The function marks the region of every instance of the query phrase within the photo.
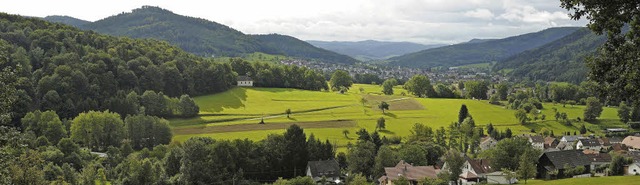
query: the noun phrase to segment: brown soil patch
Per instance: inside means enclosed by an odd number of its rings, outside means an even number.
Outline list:
[[[290,125],[295,124],[303,128],[341,128],[354,127],[356,126],[356,122],[352,120],[335,120],[333,121],[327,121],[305,122],[299,122],[271,123],[267,122],[266,124],[245,124],[231,125],[209,126],[192,127],[182,128],[175,128],[173,131],[175,135],[194,134],[215,133],[238,132],[248,131],[267,130],[287,129]]]
[[[391,96],[369,95],[365,95],[364,98],[367,99],[374,110],[379,110],[377,107],[380,102],[382,101],[386,101],[389,105],[389,110],[393,111],[396,110],[421,110],[425,109],[423,105],[413,98],[400,96]]]

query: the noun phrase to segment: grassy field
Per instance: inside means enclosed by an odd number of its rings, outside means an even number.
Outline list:
[[[317,138],[329,140],[342,146],[354,141],[356,131],[363,127],[372,132],[375,128],[376,120],[383,116],[386,120],[386,129],[379,132],[384,136],[406,136],[410,134],[410,128],[416,123],[422,123],[434,128],[445,127],[457,119],[459,109],[462,104],[466,104],[477,125],[482,126],[491,123],[501,130],[509,128],[516,133],[529,133],[532,128],[537,131],[544,129],[553,130],[556,135],[566,132],[575,132],[583,124],[594,133],[599,134],[603,128],[624,127],[617,119],[616,108],[605,108],[598,123],[575,122],[570,126],[565,126],[554,120],[553,106],[560,112],[566,112],[571,119],[582,117],[584,106],[565,106],[546,103],[541,111],[548,120],[535,122],[524,125],[517,124],[513,110],[506,109],[502,106],[493,105],[485,101],[461,99],[435,99],[400,96],[405,90],[398,87],[393,89],[396,95],[390,96],[381,95],[381,86],[374,85],[355,84],[348,93],[322,92],[275,88],[237,88],[221,93],[194,98],[200,109],[200,117],[189,119],[170,119],[174,134],[174,140],[180,142],[194,136],[204,136],[219,139],[245,139],[260,140],[273,133],[281,133],[291,124],[295,123],[304,128],[307,135],[313,133]],[[383,114],[376,106],[382,101],[390,103],[390,109]],[[284,113],[287,108],[293,112],[288,119]],[[346,129],[351,133],[345,137],[342,132]],[[363,105],[360,101],[363,97],[368,101]],[[265,125],[257,124],[264,119]]]
[[[584,185],[600,185],[604,184],[627,185],[634,185],[639,184],[640,180],[640,176],[613,176],[609,177],[603,177],[581,178],[576,178],[546,181],[542,180],[531,180],[527,181],[527,185],[577,185],[575,184]],[[517,184],[524,184],[524,181],[522,181]]]

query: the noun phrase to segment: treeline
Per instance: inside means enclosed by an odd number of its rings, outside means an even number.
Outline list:
[[[269,87],[292,88],[317,91],[322,90],[330,90],[322,73],[303,67],[292,65],[275,65],[267,63],[258,62],[250,63],[239,58],[230,58],[230,63],[234,71],[235,71],[240,75],[245,75],[251,77],[254,81],[254,86],[261,87]]]
[[[10,70],[7,74],[13,78],[11,86],[16,88],[8,99],[15,99],[11,103],[11,118],[13,125],[18,125],[21,117],[33,110],[54,110],[64,119],[72,118],[84,111],[115,109],[125,117],[127,111],[121,111],[116,104],[124,99],[124,95],[134,92],[138,94],[148,91],[160,92],[168,97],[179,97],[184,94],[197,95],[226,91],[235,83],[236,75],[229,64],[216,63],[194,56],[164,42],[102,35],[89,31],[85,31],[59,24],[55,24],[40,20],[5,14],[0,14],[0,46],[3,69]],[[155,108],[145,107],[150,115],[163,116],[186,116],[191,114],[176,113],[181,111],[163,112],[154,113]]]
[[[261,141],[256,142],[248,140],[215,140],[210,138],[194,137],[180,144],[166,145],[171,136],[164,119],[143,115],[128,116],[123,122],[117,114],[108,112],[91,112],[81,114],[71,122],[70,137],[66,137],[66,132],[62,131],[63,138],[46,139],[50,136],[38,130],[40,126],[29,126],[28,131],[23,133],[7,127],[0,127],[1,136],[0,155],[0,184],[89,184],[110,182],[114,184],[259,184],[275,181],[279,178],[291,178],[305,175],[307,161],[333,159],[335,155],[335,147],[328,141],[321,142],[312,135],[307,137],[302,128],[292,124],[284,134],[273,134]],[[53,112],[36,113],[41,117],[38,123],[51,122],[50,126],[59,129],[62,125]],[[86,147],[105,152],[98,155],[81,148]],[[54,143],[54,139],[60,140]]]

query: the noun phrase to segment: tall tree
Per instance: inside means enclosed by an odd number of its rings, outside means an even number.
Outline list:
[[[520,179],[524,179],[526,185],[528,179],[535,177],[536,173],[536,169],[535,162],[537,159],[533,152],[526,150],[520,157],[519,164],[518,168],[516,172],[518,176]]]
[[[599,0],[561,0],[561,7],[571,11],[570,17],[575,20],[585,18],[589,20],[588,27],[597,34],[606,34],[608,38],[603,46],[599,49],[598,54],[587,60],[587,65],[591,69],[589,79],[596,81],[600,84],[599,89],[603,97],[614,97],[618,99],[640,100],[640,76],[635,74],[640,70],[637,65],[640,61],[640,19],[640,1],[632,0],[620,0],[613,3],[604,2]]]
[[[342,87],[349,89],[353,83],[353,79],[352,78],[347,71],[340,70],[336,70],[331,76],[330,81],[331,88],[339,89]]]
[[[586,107],[584,111],[584,120],[589,121],[594,120],[601,115],[601,114],[603,110],[602,105],[598,99],[594,97],[588,97],[586,101]]]
[[[386,123],[385,125],[386,119],[385,121],[384,117],[380,117],[377,121],[376,128],[378,130],[385,129],[386,127]]]
[[[519,122],[521,124],[525,124],[528,120],[527,114],[525,110],[521,109],[518,109],[514,114],[514,115]]]
[[[427,76],[423,75],[416,75],[411,78],[404,84],[404,88],[410,93],[413,94],[418,97],[435,97],[435,91],[432,86],[430,80]]]
[[[163,144],[167,144],[171,141],[172,135],[171,130],[168,125],[168,121],[164,119],[152,116],[142,115],[133,115],[125,117],[124,125],[127,134],[126,138],[130,140],[133,148],[138,150],[144,148],[150,149],[157,145]]]
[[[447,170],[449,174],[448,180],[453,182],[453,183],[457,185],[458,183],[459,175],[462,174],[462,167],[465,161],[460,152],[459,152],[455,149],[451,149],[444,155],[444,160],[447,165]]]
[[[617,112],[620,119],[623,123],[625,123],[629,122],[631,115],[631,109],[624,101],[622,102],[621,102],[618,108],[618,110]]]
[[[26,130],[34,132],[38,136],[44,136],[52,143],[58,143],[58,141],[66,136],[66,130],[63,125],[57,114],[53,111],[47,111],[43,112],[36,110],[37,111],[27,113],[21,121]]]
[[[487,99],[488,84],[487,82],[483,81],[467,81],[465,84],[465,89],[467,93],[467,98],[483,99]]]
[[[289,167],[293,173],[289,175],[293,177],[304,174],[305,167],[308,161],[308,150],[306,140],[306,136],[303,129],[297,125],[293,123],[287,130],[284,134],[284,137],[287,142],[286,145],[288,150],[285,155],[285,158],[290,160]]]
[[[391,167],[397,164],[398,162],[397,156],[395,154],[388,146],[384,145],[378,150],[378,152],[375,158],[374,173],[373,172],[374,178],[378,178],[384,174],[384,167]]]
[[[383,88],[382,92],[386,95],[392,95],[394,94],[393,87],[398,84],[397,80],[393,78],[392,78],[385,80],[382,85],[383,87]]]
[[[383,101],[378,105],[378,107],[383,113],[384,115],[386,109],[387,111],[389,108],[389,104],[387,102]]]
[[[458,119],[458,123],[462,123],[466,118],[471,116],[467,107],[465,104],[462,104],[460,109],[459,112]]]
[[[120,146],[120,144],[125,135],[124,124],[119,115],[111,112],[102,112],[90,111],[86,113],[82,113],[73,119],[71,127],[71,138],[81,144],[88,147],[93,151],[105,151],[110,146]]]
[[[348,170],[353,174],[360,173],[366,176],[372,175],[373,170],[372,168],[375,164],[375,146],[372,142],[366,141],[359,141],[356,145],[350,148],[347,156]]]

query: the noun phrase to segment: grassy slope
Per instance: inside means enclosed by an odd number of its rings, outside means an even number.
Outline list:
[[[358,129],[365,128],[372,132],[375,128],[376,121],[380,116],[386,119],[386,130],[381,131],[382,136],[407,136],[411,127],[414,123],[423,123],[434,128],[445,127],[457,119],[459,109],[462,104],[466,104],[477,125],[483,126],[491,122],[501,130],[510,128],[516,133],[528,133],[532,127],[538,132],[543,128],[552,129],[557,136],[568,131],[572,132],[577,131],[580,125],[584,124],[596,133],[600,133],[600,126],[613,127],[624,126],[617,119],[616,110],[612,108],[605,108],[598,125],[582,122],[576,123],[572,126],[564,126],[554,120],[552,107],[556,107],[559,112],[566,112],[570,118],[582,117],[584,106],[566,107],[560,105],[546,104],[542,111],[548,119],[544,121],[539,121],[526,125],[518,125],[514,115],[514,111],[482,101],[462,99],[436,99],[412,98],[391,102],[391,110],[384,114],[377,109],[377,101],[407,98],[400,96],[369,96],[381,92],[381,87],[374,85],[355,84],[347,94],[339,94],[332,92],[319,92],[290,89],[266,88],[235,88],[226,92],[212,95],[196,97],[195,101],[201,107],[201,117],[192,119],[179,119],[171,120],[171,125],[176,129],[194,129],[201,128],[211,130],[218,129],[213,127],[224,125],[255,124],[257,131],[227,132],[216,131],[211,133],[189,134],[175,134],[174,140],[183,141],[193,136],[206,136],[222,139],[241,139],[248,138],[254,140],[265,138],[268,134],[284,132],[284,129],[270,130],[260,129],[258,124],[262,116],[267,124],[323,121],[352,120],[356,121],[356,126],[348,128],[341,127],[335,128],[305,128],[307,134],[315,134],[317,138],[328,139],[333,142],[337,142],[339,146],[344,146],[349,142],[353,142]],[[423,104],[417,110],[393,110],[394,105],[401,106],[416,102]],[[289,119],[283,113],[288,107],[294,112]],[[359,101],[364,96],[371,100],[363,107]],[[342,132],[345,128],[350,131],[349,138],[345,138]],[[405,91],[400,88],[395,88],[396,95]],[[364,88],[364,94],[359,91],[360,87]],[[329,108],[325,110],[316,109]]]
[[[612,184],[619,185],[633,185],[637,184],[640,180],[640,176],[614,176],[612,177],[604,177],[582,178],[576,178],[556,180],[549,181],[537,180],[531,180],[527,181],[527,185],[565,185],[569,184],[590,185]],[[524,181],[522,181],[517,184],[524,184]]]

